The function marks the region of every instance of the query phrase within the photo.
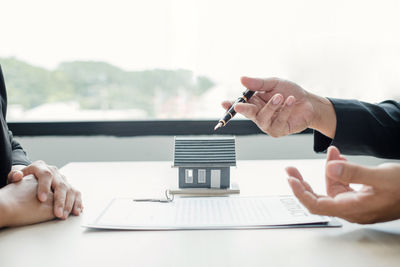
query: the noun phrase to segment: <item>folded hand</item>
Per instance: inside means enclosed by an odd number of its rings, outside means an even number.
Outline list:
[[[9,184],[0,190],[0,203],[2,212],[1,217],[1,222],[0,227],[26,225],[50,220],[54,218],[53,212],[53,193],[48,194],[46,201],[41,202],[37,199],[36,194],[38,183],[36,179],[31,175],[30,175],[18,182]]]
[[[66,219],[71,212],[75,215],[79,215],[83,209],[81,197],[81,193],[72,187],[67,181],[65,176],[61,174],[57,167],[48,165],[42,161],[37,161],[28,166],[14,166],[8,177],[9,184],[21,181],[25,176],[33,175],[38,180],[37,195],[38,200],[42,202],[46,202],[51,193],[54,192],[54,201],[53,208],[55,216],[62,219]]]

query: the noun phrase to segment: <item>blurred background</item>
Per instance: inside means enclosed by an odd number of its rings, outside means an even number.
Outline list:
[[[244,89],[240,83],[240,76],[270,77],[275,76],[294,81],[307,90],[323,96],[360,99],[371,102],[393,99],[400,100],[400,0],[337,0],[333,1],[313,0],[141,0],[0,0],[0,61],[5,77],[9,100],[8,121],[16,123],[27,122],[193,120],[217,120],[223,113],[220,102],[226,99],[236,99]],[[33,160],[42,159],[59,167],[71,161],[172,160],[173,136],[149,136],[144,128],[142,137],[92,136],[17,136]],[[313,138],[311,134],[296,135],[275,139],[265,135],[236,136],[238,160],[326,158],[313,152]],[[377,164],[383,161],[369,157],[349,157],[353,161],[368,164]],[[33,125],[39,132],[42,124]],[[244,119],[237,115],[234,120]]]
[[[232,0],[148,0],[144,1],[122,0],[35,0],[0,0],[1,6],[0,24],[1,32],[0,61],[6,80],[9,102],[8,121],[136,120],[169,119],[217,119],[223,112],[219,103],[225,99],[235,99],[243,89],[239,80],[242,75],[261,77],[276,76],[294,81],[306,89],[324,96],[359,99],[375,103],[387,99],[400,99],[400,1],[338,0],[334,1],[306,0],[257,1],[251,0],[236,1]]]

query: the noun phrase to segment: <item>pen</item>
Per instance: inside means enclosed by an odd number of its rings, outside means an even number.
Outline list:
[[[229,121],[231,119],[235,116],[236,112],[234,109],[235,106],[239,103],[246,103],[252,97],[255,92],[247,89],[244,91],[242,96],[237,99],[233,104],[227,111],[224,116],[220,119],[218,123],[214,128],[214,130],[216,130],[221,127],[225,126]]]

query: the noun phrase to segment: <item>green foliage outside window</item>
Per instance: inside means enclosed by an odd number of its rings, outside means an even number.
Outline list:
[[[144,110],[150,118],[155,112],[155,105],[157,101],[167,101],[176,97],[182,93],[191,97],[197,97],[214,86],[214,82],[205,76],[195,76],[192,71],[183,69],[173,70],[157,69],[138,71],[126,71],[105,62],[83,61],[66,62],[59,64],[55,70],[49,70],[29,64],[14,58],[0,58],[0,63],[2,67],[6,82],[8,94],[8,103],[13,104],[21,104],[25,110],[47,103],[77,101],[82,109],[137,109]]]

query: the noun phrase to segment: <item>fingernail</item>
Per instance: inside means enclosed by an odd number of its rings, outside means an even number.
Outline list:
[[[39,197],[42,202],[46,201],[47,199],[47,194],[45,193],[41,193]]]
[[[330,171],[333,175],[337,176],[341,176],[341,175],[343,171],[343,164],[337,163],[338,164],[333,164],[329,166]]]
[[[81,213],[81,209],[80,208],[76,208],[76,211],[79,213]]]
[[[291,106],[294,102],[294,98],[293,97],[289,97],[287,100],[287,106]]]
[[[67,218],[69,214],[68,211],[64,211],[64,218]]]
[[[279,95],[276,95],[273,97],[273,101],[272,101],[274,105],[276,105],[280,103],[281,101],[281,99]]]

